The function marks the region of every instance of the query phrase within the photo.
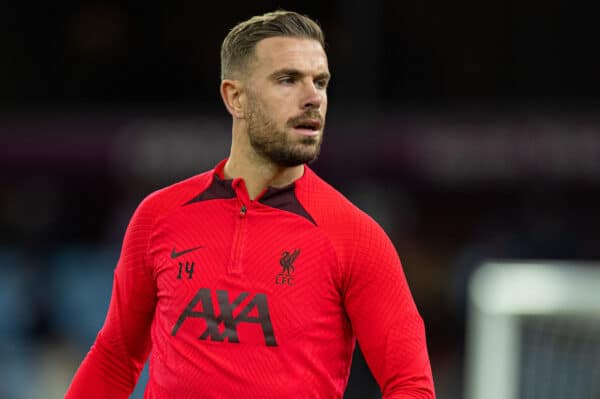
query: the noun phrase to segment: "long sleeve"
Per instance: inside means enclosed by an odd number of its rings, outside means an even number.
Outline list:
[[[377,224],[363,221],[354,232],[355,244],[351,258],[348,262],[345,281],[344,304],[361,348],[372,373],[380,386],[384,399],[399,398],[409,398],[430,399],[435,397],[433,382],[426,344],[424,325],[414,303],[405,278],[400,261],[395,249],[387,236]]]
[[[139,206],[131,220],[126,232],[119,261],[115,269],[112,295],[105,322],[94,343],[75,375],[65,397],[69,399],[113,399],[128,398],[133,390],[151,348],[150,331],[156,300],[156,289],[151,267],[152,261],[148,254],[148,250],[154,217],[147,199]]]

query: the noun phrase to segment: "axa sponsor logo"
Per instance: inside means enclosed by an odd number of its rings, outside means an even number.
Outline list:
[[[252,294],[244,291],[232,300],[228,291],[224,290],[216,290],[217,304],[213,303],[212,289],[207,288],[200,288],[182,312],[172,330],[171,335],[175,337],[187,318],[200,318],[206,320],[206,329],[200,333],[199,339],[219,342],[240,343],[237,330],[237,326],[242,323],[250,323],[257,324],[261,328],[266,346],[277,346],[268,306],[267,297],[264,293]],[[247,298],[251,299],[242,308],[241,305]],[[255,315],[250,315],[256,309]],[[201,310],[195,309],[201,306]]]

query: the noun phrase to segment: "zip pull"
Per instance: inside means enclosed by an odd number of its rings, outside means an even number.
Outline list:
[[[242,218],[246,215],[247,209],[245,205],[242,205],[242,206],[240,210],[240,218]]]

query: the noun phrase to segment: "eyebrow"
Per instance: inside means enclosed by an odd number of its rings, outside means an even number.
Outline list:
[[[283,75],[287,75],[292,77],[299,78],[303,76],[305,76],[306,75],[299,70],[291,68],[283,68],[274,72],[269,75],[269,78],[274,79],[278,77]],[[325,79],[329,80],[331,76],[328,72],[324,72],[319,74],[314,78],[319,79]]]

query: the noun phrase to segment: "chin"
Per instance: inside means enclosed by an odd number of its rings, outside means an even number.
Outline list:
[[[306,150],[301,152],[290,153],[284,154],[279,154],[275,157],[272,157],[272,161],[276,164],[285,167],[293,167],[297,166],[314,161],[318,156],[318,152],[314,151],[307,152]]]

